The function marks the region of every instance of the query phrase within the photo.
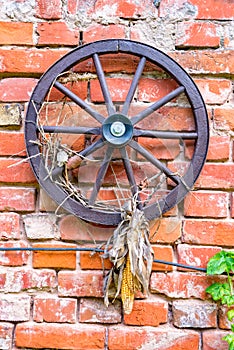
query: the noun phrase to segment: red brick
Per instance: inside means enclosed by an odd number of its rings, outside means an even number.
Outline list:
[[[114,39],[125,38],[125,30],[124,26],[116,24],[105,25],[97,24],[92,24],[84,31],[83,36],[84,43],[95,42],[93,41],[99,40],[110,39]]]
[[[106,80],[110,93],[112,100],[112,101],[116,102],[121,101],[125,101],[130,85],[131,81],[130,79],[118,78],[107,78]],[[92,102],[103,102],[104,100],[100,85],[98,80],[91,80],[90,85],[90,90],[91,98]]]
[[[224,130],[228,130],[234,131],[234,113],[233,109],[229,108],[225,108],[219,107],[221,108],[214,108],[213,112],[214,124],[215,129]]]
[[[144,300],[135,300],[134,303],[132,312],[128,315],[124,315],[124,322],[126,325],[145,326],[157,326],[160,324],[167,322],[168,306],[167,302],[161,299],[157,298],[148,298]]]
[[[179,22],[177,26],[177,31],[176,46],[181,48],[194,47],[218,47],[220,44],[220,38],[218,34],[217,35],[218,27],[214,23],[202,22],[198,22],[189,21],[185,22]]]
[[[170,79],[160,79],[144,78],[139,81],[139,86],[138,99],[141,101],[148,102],[152,102],[156,101],[160,99],[172,91],[178,86],[176,82],[174,80]]]
[[[25,251],[15,250],[17,251],[9,251],[5,250],[7,251],[2,251],[0,255],[0,265],[5,266],[19,266],[26,265],[28,261],[29,257],[29,252]],[[3,248],[25,248],[29,245],[24,241],[18,241],[16,242],[10,242],[4,243],[0,242],[0,247]]]
[[[19,214],[13,213],[0,213],[0,239],[3,240],[15,239],[19,239],[21,238],[20,219],[20,218]]]
[[[80,252],[80,265],[81,269],[86,269],[99,270],[105,268],[105,269],[109,269],[112,267],[112,263],[107,259],[103,259],[101,258],[101,254],[97,253],[89,252],[87,252],[83,251],[85,252]]]
[[[153,272],[151,277],[151,281],[150,286],[151,293],[158,293],[163,294],[171,298],[178,298],[187,299],[193,297],[199,299],[206,299],[207,295],[205,291],[206,288],[213,283],[218,281],[220,279],[211,276],[201,275],[189,273],[171,272],[167,274],[158,272]]]
[[[0,51],[1,64],[0,67],[0,72],[9,73],[44,73],[53,63],[66,54],[68,50],[44,49],[35,49],[37,48],[29,49],[13,48],[9,49],[3,48]],[[17,57],[17,60],[14,58]]]
[[[14,155],[21,156],[25,156],[26,154],[24,138],[24,134],[19,132],[13,132],[15,131],[10,132],[0,131],[0,155],[3,156]]]
[[[117,2],[114,0],[97,0],[95,3],[95,12],[100,13],[101,13],[106,16],[114,16],[124,18],[135,18],[137,19],[142,17],[146,17],[155,14],[156,16],[157,12],[156,7],[154,6],[150,0],[145,0],[141,2],[139,2],[136,0],[120,0]]]
[[[138,143],[151,152],[156,158],[161,159],[168,160],[172,160],[179,155],[180,149],[179,145],[179,141],[175,140],[164,140],[160,139],[144,138],[138,138]]]
[[[233,229],[234,231],[234,222],[230,220],[228,221],[216,221],[208,220],[204,221],[196,220],[185,220],[183,230],[184,231],[183,236],[183,240],[185,243],[214,245],[229,246],[233,246],[234,244]]]
[[[116,300],[113,304],[112,302],[107,308],[104,304],[103,299],[93,299],[89,298],[87,299],[81,298],[80,303],[79,318],[79,322],[86,323],[101,323],[108,324],[121,323],[122,316],[121,313],[121,302]]]
[[[0,81],[0,101],[5,102],[15,102],[28,101],[30,97],[32,92],[36,85],[38,80],[37,79],[29,78],[6,78]]]
[[[58,19],[62,18],[62,1],[60,0],[37,0],[36,3],[36,16],[40,18],[47,19]]]
[[[67,5],[68,13],[72,14],[76,14],[78,9],[78,4],[79,6],[79,10],[81,9],[80,6],[80,4],[85,3],[86,3],[86,1],[82,1],[82,2],[79,0],[67,0]],[[90,4],[89,5],[90,7]]]
[[[87,98],[87,94],[88,90],[87,91],[88,85],[87,81],[76,81],[78,82],[67,83],[69,84],[64,84],[67,88],[84,100]],[[55,101],[60,100],[65,96],[55,88],[53,88],[50,90],[49,99],[51,101]],[[73,136],[74,138],[74,135]],[[76,136],[77,138],[77,135]]]
[[[28,162],[27,161],[23,162],[20,162],[23,160],[19,159],[6,159],[2,158],[0,161],[0,182],[9,183],[35,183],[36,181],[35,177],[31,168]]]
[[[229,197],[228,193],[216,191],[215,192],[207,191],[202,192],[194,191],[196,192],[191,192],[185,197],[184,206],[184,215],[192,217],[207,217],[220,218],[224,218],[228,216],[228,207]]]
[[[231,217],[234,218],[234,193],[232,193],[231,198]]]
[[[233,175],[234,171],[234,164],[227,163],[215,164],[206,163],[203,168],[201,173],[195,185],[197,188],[218,189],[230,189],[234,188],[234,179]]]
[[[27,290],[36,292],[43,291],[53,291],[57,287],[56,272],[51,270],[46,269],[42,270],[33,270],[25,267],[25,268],[16,269],[12,270],[8,270],[7,276],[6,276],[4,288],[4,292],[9,293],[18,293]]]
[[[207,160],[212,161],[225,161],[229,159],[230,140],[228,136],[220,136],[212,135],[214,136],[210,136],[208,152],[207,156]],[[186,148],[185,149],[185,153],[187,158],[191,159],[192,157],[194,146],[194,141],[186,141],[185,144]]]
[[[103,271],[84,271],[68,272],[62,271],[58,273],[58,280],[59,296],[64,296],[87,297],[103,297]]]
[[[195,6],[198,12],[197,13],[196,18],[199,19],[219,19],[217,20],[233,19],[234,17],[234,7],[232,1],[226,0],[205,0],[207,1],[199,0],[191,0],[190,3]]]
[[[181,328],[213,328],[217,327],[217,305],[213,303],[206,302],[195,300],[179,300],[173,302],[172,310],[173,316],[173,322],[174,326]]]
[[[204,268],[206,268],[209,260],[212,257],[222,249],[217,247],[203,246],[196,246],[185,244],[180,244],[177,246],[178,262],[178,263],[186,265]]]
[[[229,307],[225,306],[220,306],[219,311],[219,319],[218,317],[219,324],[219,328],[224,329],[231,329],[231,326],[232,322],[228,320],[227,314],[228,310],[233,310],[234,307],[227,308]]]
[[[42,23],[38,23],[37,30],[39,37],[38,41],[38,45],[67,45],[71,46],[74,45],[78,45],[79,41],[79,32],[77,29],[73,30],[70,29],[65,22],[46,22]]]
[[[109,346],[108,350],[118,350],[122,349],[127,350],[144,349],[177,350],[185,350],[189,349],[198,350],[199,348],[199,334],[193,331],[179,330],[167,326],[165,327],[152,328],[142,327],[129,327],[117,326],[109,329],[109,340],[108,344]]]
[[[36,268],[49,268],[70,269],[75,269],[76,267],[76,251],[34,251],[33,254],[33,267]],[[77,246],[76,245],[61,243],[38,243],[33,245],[34,248],[74,248]]]
[[[37,322],[47,322],[52,323],[50,322],[63,323],[75,323],[76,321],[77,305],[77,301],[74,299],[63,298],[63,299],[56,298],[49,296],[50,297],[42,296],[37,296],[34,298],[33,311],[33,320]]]
[[[0,302],[0,321],[8,321],[15,322],[24,321],[28,321],[30,317],[30,303],[31,299],[29,296],[25,295],[1,295]]]
[[[198,87],[206,104],[222,104],[226,103],[230,96],[232,92],[232,85],[230,80],[224,79],[196,79],[194,80]]]
[[[198,73],[207,74],[214,74],[227,73],[234,74],[234,52],[231,50],[227,50],[223,51],[223,50],[218,51],[214,50],[200,50],[202,51],[194,50],[189,51],[181,51],[171,52],[170,55],[173,58],[189,73],[193,73],[198,74]],[[225,64],[222,63],[225,62]]]
[[[27,212],[34,211],[35,209],[35,197],[36,193],[35,189],[30,188],[6,187],[1,187],[0,190],[0,210],[3,211],[20,211]]]
[[[229,347],[227,342],[226,342],[222,339],[226,334],[227,336],[228,332],[226,332],[218,330],[209,330],[211,331],[207,331],[203,332],[202,339],[203,337],[203,350],[218,350],[216,349],[223,350],[228,350]]]
[[[181,235],[181,221],[171,218],[162,218],[164,219],[159,219],[151,222],[150,229],[150,239],[151,243],[174,243]]]
[[[14,325],[10,323],[2,322],[0,324],[0,343],[3,349],[6,350],[11,350],[12,348],[13,335]]]
[[[173,250],[171,246],[163,246],[159,245],[157,246],[152,246],[152,247],[154,254],[154,259],[165,260],[163,261],[173,262]],[[152,271],[170,271],[173,269],[171,265],[166,265],[154,262],[152,266]]]
[[[33,45],[33,23],[15,22],[0,22],[0,45]]]
[[[61,239],[71,241],[88,241],[93,243],[95,239],[95,241],[106,241],[113,233],[114,228],[104,228],[100,226],[90,224],[80,220],[77,218],[71,215],[66,215],[68,216],[63,217],[61,221],[60,222],[60,229]]]
[[[44,323],[38,324],[31,322],[26,323],[22,323],[17,325],[15,334],[16,338],[16,346],[19,347],[42,348],[48,348],[53,349],[57,348],[61,349],[80,350],[86,350],[88,343],[89,350],[104,349],[105,335],[105,328],[100,326],[100,327],[89,325],[83,325],[78,324],[74,325],[64,324],[48,324]],[[30,334],[30,337],[27,335]]]

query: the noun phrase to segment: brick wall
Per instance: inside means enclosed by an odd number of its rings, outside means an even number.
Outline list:
[[[114,38],[125,38],[147,43],[162,50],[175,59],[195,80],[206,102],[209,117],[211,137],[207,161],[193,191],[186,198],[183,204],[173,210],[162,219],[159,229],[157,223],[151,223],[151,232],[157,231],[152,242],[156,258],[205,268],[208,259],[222,248],[232,248],[234,244],[234,166],[233,161],[234,103],[233,88],[234,60],[234,3],[230,0],[124,0],[0,0],[0,210],[0,247],[77,247],[79,241],[90,239],[90,233],[98,240],[108,239],[113,230],[86,224],[70,215],[55,216],[55,206],[39,188],[28,163],[19,161],[26,157],[24,141],[24,117],[30,95],[40,76],[49,66],[73,47],[99,39]],[[229,330],[224,308],[213,303],[205,293],[205,288],[215,279],[200,273],[154,264],[150,286],[150,295],[148,299],[136,299],[132,314],[123,316],[119,299],[107,309],[103,303],[103,276],[101,259],[97,254],[91,257],[87,252],[9,252],[0,252],[0,348],[5,350],[24,348],[62,349],[157,350],[224,350],[228,348],[222,337]],[[150,79],[142,83],[146,94],[150,87]],[[120,81],[111,80],[115,84]]]

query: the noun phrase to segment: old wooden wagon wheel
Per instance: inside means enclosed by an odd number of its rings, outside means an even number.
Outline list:
[[[137,199],[138,207],[143,210],[148,220],[158,217],[179,203],[193,186],[200,173],[206,158],[208,143],[208,121],[205,105],[196,85],[183,68],[163,52],[144,44],[127,40],[104,40],[85,45],[74,49],[59,60],[44,73],[33,92],[28,107],[25,126],[25,136],[29,159],[34,172],[40,184],[53,200],[73,214],[87,221],[107,225],[117,225],[121,219],[121,208],[130,196]],[[111,88],[112,79],[118,82],[130,82],[123,96]],[[141,93],[139,86],[143,86],[145,78],[151,82],[153,91],[152,98]],[[166,93],[160,90],[160,83],[169,83]],[[171,152],[171,156],[159,154],[164,150]],[[183,164],[182,170],[173,166]]]

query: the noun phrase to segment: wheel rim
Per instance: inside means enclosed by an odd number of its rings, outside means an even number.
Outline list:
[[[144,210],[147,219],[151,220],[162,215],[181,201],[193,186],[201,171],[205,161],[208,145],[208,120],[205,105],[196,85],[186,72],[172,59],[160,51],[147,45],[126,40],[104,40],[78,47],[66,55],[49,68],[41,78],[32,94],[27,111],[25,126],[25,136],[28,155],[33,170],[37,179],[44,190],[60,205],[73,214],[87,221],[105,225],[117,225],[121,219],[121,210],[109,210],[108,205],[106,208],[95,206],[96,201],[115,150],[118,149],[129,184],[132,196],[137,196],[140,209]],[[100,166],[90,195],[86,203],[82,202],[71,196],[67,192],[60,184],[49,176],[44,157],[38,144],[39,132],[38,120],[44,103],[52,86],[90,116],[95,123],[89,127],[71,127],[42,124],[43,133],[50,134],[54,133],[59,134],[67,133],[98,136],[98,139],[79,152],[80,157],[87,157],[97,151],[106,147],[106,151]],[[59,76],[85,61],[92,60],[104,99],[107,111],[107,116],[105,116],[59,81]],[[117,110],[112,100],[101,61],[104,56],[116,54],[129,55],[138,59],[138,63],[125,99],[121,105],[121,111]],[[130,116],[129,114],[138,85],[147,63],[155,65],[168,74],[177,84],[174,89],[158,100],[147,106],[141,111]],[[193,154],[186,171],[180,176],[169,169],[167,164],[156,157],[137,141],[145,138],[168,140],[189,140],[194,141]],[[194,118],[195,130],[182,131],[146,129],[138,126],[151,118],[153,114],[182,95],[186,96]],[[155,201],[143,201],[139,195],[139,189],[129,155],[128,149],[132,150],[163,174],[170,183],[166,195]]]

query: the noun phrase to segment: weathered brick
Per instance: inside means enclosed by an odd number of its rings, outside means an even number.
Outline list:
[[[160,99],[172,91],[177,87],[177,84],[174,80],[170,79],[158,79],[146,78],[142,78],[139,82],[139,86],[138,97],[139,101],[149,102],[153,102],[156,101]]]
[[[30,300],[31,300],[30,296],[22,295],[6,295],[2,294],[4,295],[0,295],[0,321],[11,321],[15,322],[24,321],[28,321],[30,317]]]
[[[105,268],[105,269],[109,269],[112,267],[112,263],[107,259],[102,259],[101,254],[97,253],[89,252],[82,251],[84,252],[80,252],[80,265],[81,269],[90,269],[94,270],[98,269],[99,270]]]
[[[148,150],[158,159],[168,160],[172,160],[177,156],[178,156],[180,151],[179,142],[178,140],[161,140],[157,139],[147,138],[143,137],[145,138],[139,138],[138,141],[140,145],[141,145]]]
[[[33,252],[33,267],[36,268],[49,268],[70,269],[75,269],[76,267],[76,251],[42,251],[38,250]],[[76,247],[76,245],[61,243],[38,243],[33,245],[34,248],[49,248],[47,249],[53,248],[51,249],[62,248],[67,249]]]
[[[216,19],[220,20],[225,19],[233,19],[234,17],[234,8],[233,3],[228,0],[208,0],[204,1],[200,0],[191,0],[190,3],[195,6],[198,12],[197,13],[196,18],[199,19]]]
[[[187,273],[171,272],[167,274],[158,272],[153,272],[151,278],[150,289],[152,293],[158,293],[163,294],[171,298],[183,298],[187,299],[193,297],[199,299],[205,299],[207,296],[205,290],[208,286],[217,281],[217,277]]]
[[[150,223],[150,239],[151,243],[174,243],[181,235],[181,221],[180,221],[175,218],[162,218],[164,219],[159,219],[155,220]]]
[[[206,302],[195,300],[190,300],[186,301],[184,300],[180,301],[173,301],[172,311],[173,315],[173,322],[174,326],[181,328],[213,328],[217,327],[217,305],[213,303]]]
[[[218,51],[214,50],[213,51],[209,50],[192,50],[190,51],[179,51],[171,52],[170,55],[173,58],[189,73],[194,73],[196,74],[200,73],[205,74],[214,74],[227,73],[234,74],[234,54],[232,50],[227,50],[223,51],[223,50]],[[223,64],[224,61],[227,64]]]
[[[221,130],[225,130],[230,131],[228,130],[234,131],[234,113],[232,108],[229,108],[215,107],[213,111],[214,125],[215,129]]]
[[[212,135],[210,137],[208,151],[207,156],[207,160],[212,161],[226,161],[229,159],[230,147],[230,139],[228,136],[224,136]],[[194,148],[194,141],[186,141],[185,144],[185,155],[190,159],[191,159],[193,154]]]
[[[1,187],[0,190],[0,210],[3,211],[15,211],[30,212],[35,210],[35,205],[36,193],[35,189],[31,188],[8,187]]]
[[[74,81],[70,83],[64,84],[67,88],[84,100],[87,98],[88,88],[88,83],[87,81],[77,80],[79,81]],[[60,102],[63,97],[64,99],[64,94],[63,94],[56,89],[57,88],[52,88],[49,93],[48,97],[50,101],[56,101],[60,100]],[[74,138],[74,137],[78,138],[78,136],[81,142],[84,135],[69,135],[70,138]],[[68,136],[66,133],[66,138],[68,138]],[[68,144],[70,145],[69,141]],[[69,108],[71,108],[70,105]]]
[[[205,103],[217,105],[218,104],[224,104],[229,98],[232,92],[232,85],[230,80],[224,79],[196,79],[194,80],[198,87],[204,99]]]
[[[95,238],[95,241],[105,241],[111,236],[113,232],[113,228],[104,228],[100,226],[90,224],[83,221],[71,215],[66,215],[68,216],[63,217],[60,222],[60,229],[61,237],[63,240],[82,241],[89,241],[93,243]]]
[[[229,163],[225,164],[225,163],[216,164],[206,163],[203,168],[201,173],[195,185],[197,188],[218,189],[230,189],[234,188],[234,177],[232,176],[234,171],[234,164]]]
[[[31,78],[27,78],[23,77],[25,78],[6,78],[1,80],[0,83],[0,101],[7,102],[15,102],[28,101],[30,97],[32,92],[36,85],[38,80],[36,79]]]
[[[110,93],[113,102],[120,101],[125,101],[130,85],[130,81],[129,79],[117,78],[107,78],[106,80]],[[91,100],[94,102],[103,102],[104,100],[99,81],[97,80],[91,80],[90,84],[90,88]]]
[[[60,0],[36,0],[36,16],[40,18],[47,19],[60,19],[62,16],[62,1]]]
[[[177,25],[177,31],[176,46],[180,48],[195,47],[218,47],[220,44],[220,37],[217,33],[218,26],[214,23],[209,22],[198,22],[188,21],[186,22],[179,22]]]
[[[45,48],[46,49],[27,48],[29,49],[16,48],[8,49],[2,48],[0,51],[1,64],[0,67],[0,72],[9,73],[44,73],[53,63],[66,54],[68,50],[51,49]],[[14,58],[17,57],[17,60]]]
[[[29,257],[29,252],[22,250],[23,251],[18,250],[14,251],[9,251],[5,250],[7,251],[1,251],[0,254],[0,265],[5,266],[19,266],[26,265],[28,261]],[[20,248],[27,248],[28,244],[24,241],[18,241],[14,242],[8,242],[4,243],[0,242],[0,247],[3,248],[11,248],[15,249]]]
[[[52,214],[30,214],[32,215],[27,215],[23,216],[23,220],[26,233],[28,239],[38,239],[36,240],[45,239],[52,239],[57,237],[56,224],[56,216]]]
[[[0,22],[0,44],[3,45],[33,45],[33,23],[15,22]]]
[[[70,272],[60,271],[58,274],[58,290],[59,296],[64,296],[87,297],[103,297],[103,271],[82,271]]]
[[[64,299],[57,298],[50,296],[37,296],[34,298],[33,311],[33,319],[35,322],[64,323],[75,323],[76,321],[77,305],[77,301],[74,299],[62,298]]]
[[[20,218],[19,214],[13,213],[1,213],[0,216],[0,228],[1,226],[0,233],[0,239],[3,240],[16,239],[20,239],[21,237],[20,222]]]
[[[0,182],[9,183],[23,183],[21,184],[30,183],[35,183],[36,181],[35,177],[29,163],[27,161],[23,162],[22,163],[22,159],[7,159],[1,158],[0,161]]]
[[[24,138],[24,134],[20,132],[16,132],[12,131],[13,132],[8,132],[0,131],[0,155],[4,156],[11,155],[25,156],[26,154]]]
[[[92,42],[97,40],[112,39],[125,38],[125,30],[124,26],[120,25],[112,25],[114,24],[107,25],[95,24],[91,24],[85,31],[83,34],[83,39],[85,43],[87,43]]]
[[[22,110],[21,106],[17,103],[10,103],[12,104],[4,103],[6,104],[2,103],[0,105],[0,126],[13,126],[17,129],[20,125],[21,127],[22,117],[21,119]]]
[[[124,315],[124,322],[126,325],[145,326],[157,326],[160,324],[167,322],[168,312],[168,303],[162,299],[151,297],[144,300],[135,300],[134,303],[132,312],[128,315]]]
[[[80,303],[79,318],[79,322],[86,323],[109,323],[107,324],[121,323],[122,316],[121,315],[121,302],[116,300],[113,304],[112,302],[107,308],[104,304],[103,299],[95,299],[89,298],[87,299],[81,298]]]
[[[232,193],[231,198],[231,217],[234,218],[234,193]]]
[[[34,270],[24,267],[26,268],[14,268],[12,269],[8,268],[7,274],[4,283],[4,293],[18,293],[26,290],[31,291],[53,291],[57,287],[56,272],[51,270],[45,269],[38,270]]]
[[[38,23],[37,30],[39,37],[38,41],[38,45],[42,46],[43,45],[57,45],[55,46],[62,45],[70,45],[68,46],[78,45],[79,41],[79,32],[77,29],[73,30],[69,28],[67,24],[64,22],[44,22],[42,23]]]
[[[228,320],[227,314],[228,310],[233,310],[233,306],[229,308],[227,306],[222,305],[219,309],[219,314],[218,320],[219,324],[219,328],[224,329],[231,329],[231,326],[232,322]]]
[[[204,331],[202,336],[203,342],[203,350],[218,350],[216,349],[224,350],[228,350],[228,343],[223,340],[222,338],[229,333],[226,333],[228,332],[217,330],[211,330],[207,331]]]
[[[158,246],[153,245],[152,247],[154,254],[154,259],[165,260],[163,261],[173,262],[173,250],[171,246],[166,246],[156,245]],[[162,264],[154,262],[152,266],[152,271],[170,271],[174,268],[170,265]]]
[[[206,191],[200,192],[196,191],[194,192],[190,192],[186,197],[184,203],[184,215],[192,217],[207,217],[220,218],[224,218],[228,216],[228,211],[229,197],[228,193],[216,191],[212,192],[210,191]]]
[[[109,339],[108,344],[109,346],[109,350],[116,350],[123,349],[127,350],[142,349],[169,350],[179,350],[190,349],[199,350],[199,333],[192,331],[174,329],[168,326],[162,327],[153,328],[141,327],[130,327],[116,326],[109,329]]]
[[[177,247],[178,263],[186,265],[204,268],[206,268],[208,263],[209,259],[221,250],[222,249],[218,247],[206,246],[195,246],[187,244],[179,244]]]
[[[183,240],[185,243],[200,244],[214,245],[227,246],[233,246],[234,244],[233,229],[234,231],[234,222],[230,220],[226,221],[198,220],[185,220],[183,228]]]
[[[0,347],[5,350],[11,350],[12,348],[13,335],[14,325],[10,323],[2,322],[0,324]]]
[[[61,349],[82,350],[86,350],[88,343],[89,350],[104,349],[105,337],[105,328],[100,326],[96,326],[80,324],[73,325],[65,324],[48,324],[44,323],[38,324],[31,322],[23,323],[17,325],[15,334],[16,338],[16,346],[19,347],[42,348],[56,349],[57,348]],[[30,332],[30,338],[28,335]]]

